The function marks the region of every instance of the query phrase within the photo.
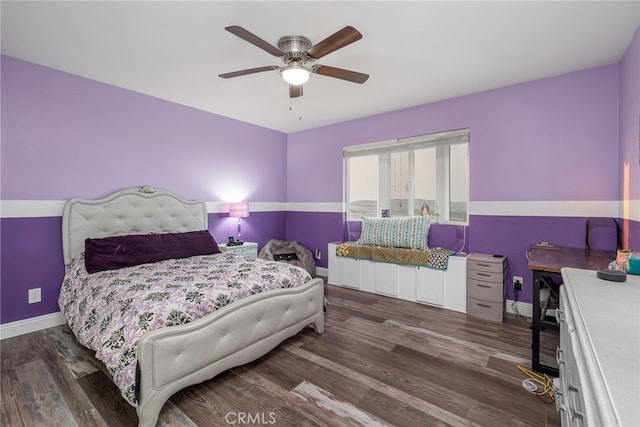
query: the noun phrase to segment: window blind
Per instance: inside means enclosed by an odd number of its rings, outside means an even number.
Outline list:
[[[462,129],[431,134],[400,138],[395,140],[378,143],[366,144],[344,147],[343,152],[344,158],[365,156],[420,149],[469,143],[469,128]]]

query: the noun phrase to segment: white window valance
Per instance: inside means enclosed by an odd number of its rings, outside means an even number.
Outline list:
[[[376,155],[401,151],[405,151],[430,148],[442,146],[446,146],[469,143],[469,128],[430,134],[399,138],[394,140],[343,147],[343,156],[347,158],[363,156]]]

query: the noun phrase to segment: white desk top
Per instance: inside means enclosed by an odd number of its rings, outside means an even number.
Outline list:
[[[585,354],[585,364],[589,371],[589,377],[596,378],[601,376],[620,426],[640,426],[640,276],[628,274],[626,282],[614,282],[598,279],[595,271],[567,268],[563,268],[562,273],[569,299],[575,299],[575,304],[570,304],[576,318],[576,330],[582,337],[586,336],[588,343],[582,343],[583,349],[591,347],[591,354]],[[598,397],[597,389],[594,394]]]

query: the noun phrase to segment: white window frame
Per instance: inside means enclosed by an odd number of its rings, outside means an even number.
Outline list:
[[[345,160],[345,201],[344,205],[348,221],[361,221],[362,217],[353,217],[350,213],[349,203],[350,199],[349,190],[349,184],[351,176],[348,159],[354,157],[373,155],[379,155],[379,182],[377,206],[376,212],[380,217],[383,209],[390,209],[391,196],[390,185],[390,153],[398,151],[409,151],[409,173],[412,178],[409,183],[408,200],[408,211],[411,216],[415,210],[414,202],[415,181],[415,158],[414,153],[416,149],[436,148],[436,200],[439,210],[439,222],[445,224],[468,225],[469,215],[469,149],[467,149],[466,169],[467,209],[466,221],[450,220],[449,206],[450,186],[450,171],[449,146],[466,143],[469,148],[470,138],[469,128],[458,130],[373,143],[343,147],[343,156]]]

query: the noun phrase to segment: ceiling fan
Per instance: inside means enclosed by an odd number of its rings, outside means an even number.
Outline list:
[[[279,39],[276,47],[243,28],[239,26],[229,26],[224,29],[273,55],[281,58],[285,66],[266,66],[219,74],[221,78],[230,78],[267,71],[278,70],[283,78],[289,85],[289,98],[301,97],[303,93],[303,84],[308,80],[311,73],[322,75],[362,84],[368,79],[370,75],[344,69],[317,64],[309,66],[308,64],[325,56],[362,38],[362,34],[352,27],[347,26],[314,45],[304,36],[284,36]]]

